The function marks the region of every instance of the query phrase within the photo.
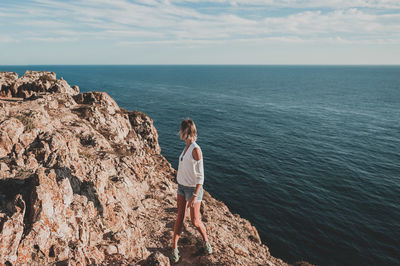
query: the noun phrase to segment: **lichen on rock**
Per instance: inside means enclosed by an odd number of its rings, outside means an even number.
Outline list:
[[[63,79],[57,80],[55,73],[28,71],[20,78],[13,72],[0,73],[0,129],[0,264],[48,264],[61,263],[66,265],[109,264],[169,265],[168,255],[170,250],[173,226],[176,215],[176,172],[162,155],[158,140],[158,134],[152,119],[142,112],[123,110],[107,93],[95,91],[80,93],[77,86],[72,87]],[[206,228],[215,252],[209,256],[202,255],[200,234],[186,221],[180,244],[181,261],[176,265],[286,265],[282,260],[272,257],[266,246],[262,244],[256,229],[247,220],[231,213],[225,204],[214,199],[209,193],[205,192],[201,210]]]

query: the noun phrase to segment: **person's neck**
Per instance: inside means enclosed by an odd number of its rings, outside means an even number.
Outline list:
[[[187,147],[191,145],[193,142],[193,141],[188,139],[184,142],[186,142],[186,145]]]

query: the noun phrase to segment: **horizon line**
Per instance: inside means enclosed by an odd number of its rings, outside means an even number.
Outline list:
[[[400,66],[400,62],[399,64],[8,64],[0,65],[0,67],[19,66]]]

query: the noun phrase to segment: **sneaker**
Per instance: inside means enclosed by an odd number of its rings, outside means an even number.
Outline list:
[[[213,250],[209,242],[208,241],[204,243],[204,249],[206,254],[208,255],[212,254]]]
[[[179,258],[179,253],[178,248],[174,248],[171,255],[171,259],[173,263],[174,263],[178,262]]]

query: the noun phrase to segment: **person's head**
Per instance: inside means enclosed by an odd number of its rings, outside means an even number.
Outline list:
[[[194,121],[189,118],[185,118],[181,123],[181,127],[179,132],[180,138],[180,139],[185,141],[188,139],[192,141],[196,141],[197,139],[197,132],[196,127]]]

